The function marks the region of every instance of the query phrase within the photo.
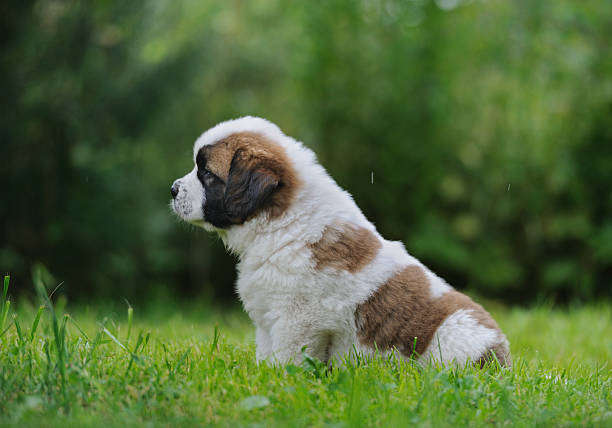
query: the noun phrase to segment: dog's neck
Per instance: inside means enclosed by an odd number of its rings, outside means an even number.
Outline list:
[[[248,253],[254,253],[261,257],[269,256],[300,237],[296,236],[296,228],[303,229],[307,226],[303,222],[303,216],[298,213],[289,212],[277,219],[269,220],[266,214],[249,220],[241,225],[233,226],[228,229],[224,230],[218,232],[226,248],[242,260],[248,256]]]
[[[302,187],[296,195],[289,209],[279,217],[270,219],[265,212],[240,225],[233,226],[219,233],[227,249],[239,257],[240,261],[246,263],[262,264],[271,259],[275,254],[299,249],[311,242],[319,240],[326,226],[336,223],[340,219],[346,222],[371,227],[370,223],[361,212],[349,194],[336,185],[330,186],[330,181],[334,182],[318,164],[313,170],[307,171]]]

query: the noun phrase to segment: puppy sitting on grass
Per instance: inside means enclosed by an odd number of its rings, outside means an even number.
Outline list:
[[[430,361],[463,364],[469,360],[483,365],[487,360],[496,359],[504,366],[510,363],[508,341],[489,314],[465,295],[458,292],[407,253],[402,243],[385,240],[365,217],[348,193],[340,188],[317,161],[312,151],[284,133],[275,125],[261,118],[246,117],[217,124],[194,142],[194,170],[172,183],[172,209],[185,221],[219,233],[226,246],[239,257],[237,289],[245,309],[256,326],[256,353],[258,359],[282,363],[299,359],[304,345],[310,355],[327,362],[356,350],[361,353],[396,352],[425,364]]]

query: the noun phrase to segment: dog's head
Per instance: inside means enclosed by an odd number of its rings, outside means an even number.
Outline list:
[[[176,214],[184,220],[209,230],[226,228],[236,225],[240,225],[257,216],[264,215],[274,218],[282,215],[290,205],[300,181],[286,151],[286,136],[273,124],[260,118],[246,117],[240,119],[224,122],[205,132],[194,144],[194,169],[182,178],[175,180],[171,188],[172,199],[171,205]]]

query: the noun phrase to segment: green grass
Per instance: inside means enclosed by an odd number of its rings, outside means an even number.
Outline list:
[[[162,302],[148,309],[100,309],[82,306],[71,309],[72,316],[66,315],[61,297],[52,307],[39,286],[40,299],[47,302],[41,308],[24,303],[7,307],[5,292],[0,317],[0,426],[124,426],[128,425],[171,426],[217,425],[222,426],[543,426],[612,426],[612,306],[605,304],[559,310],[546,307],[531,309],[493,309],[494,315],[511,340],[515,364],[511,369],[420,368],[408,362],[395,362],[378,358],[328,370],[319,362],[308,359],[282,368],[255,364],[254,332],[246,316],[239,310],[212,309],[208,304],[164,307]]]

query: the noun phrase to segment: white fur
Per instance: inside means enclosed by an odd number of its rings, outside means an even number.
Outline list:
[[[200,183],[197,178],[197,168],[195,168],[184,177],[178,181],[180,182],[179,192],[176,198],[171,201],[171,206],[177,214],[178,214],[186,221],[194,223],[202,226],[204,224],[202,220],[202,212],[201,208],[205,202],[205,196]]]
[[[318,163],[312,151],[285,134],[275,125],[263,119],[252,117],[246,117],[221,123],[204,133],[194,144],[194,158],[202,146],[214,143],[234,133],[247,131],[261,133],[284,148],[302,183],[287,211],[281,216],[272,220],[265,214],[258,215],[241,225],[228,227],[221,235],[226,247],[239,256],[237,290],[243,305],[256,327],[257,359],[284,362],[299,359],[302,347],[306,346],[309,354],[324,360],[344,355],[354,348],[367,353],[373,350],[358,343],[355,316],[356,307],[367,300],[377,288],[403,267],[416,264],[424,269],[430,281],[432,297],[438,297],[452,288],[407,253],[402,243],[384,240],[355,204],[350,194],[340,188]],[[370,230],[381,243],[381,248],[374,260],[357,273],[331,268],[317,270],[308,244],[316,242],[320,239],[326,226],[339,221],[345,221]],[[442,361],[456,360],[460,362],[469,357],[474,359],[494,340],[490,332],[467,314],[459,311],[447,319],[438,330],[435,338],[436,346],[442,348]],[[172,204],[175,212],[185,220],[211,230],[212,226],[204,222],[201,211],[192,208],[202,205],[202,187],[198,180],[194,170],[180,180],[181,186],[177,201]],[[424,361],[437,356],[432,347],[421,357]]]
[[[460,309],[448,317],[437,330],[433,338],[428,347],[420,358],[422,362],[436,361],[445,364],[453,362],[459,365],[464,365],[468,360],[476,361],[490,349],[502,340],[497,331],[486,327],[478,323],[478,321],[470,315],[471,310],[467,309]]]
[[[432,272],[426,269],[426,275],[431,287],[431,298],[438,298],[448,291],[453,289],[452,287],[446,283],[443,279],[439,277]]]

